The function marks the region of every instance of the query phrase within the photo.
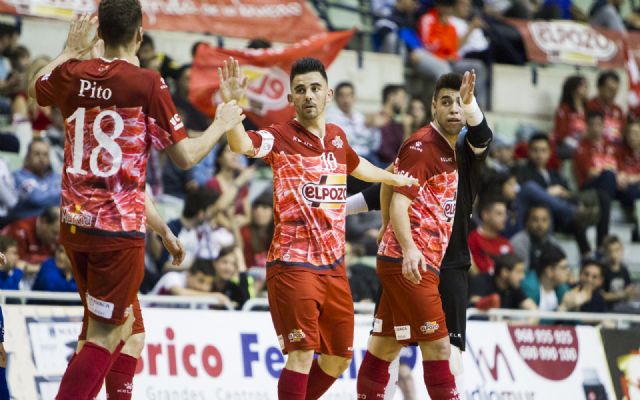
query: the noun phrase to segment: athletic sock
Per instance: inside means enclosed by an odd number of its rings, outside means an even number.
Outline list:
[[[119,356],[121,351],[125,344],[125,342],[121,340],[116,347],[114,351],[110,356],[107,367],[104,371],[103,374],[90,394],[90,399],[93,400],[93,398],[97,397],[104,383],[105,378],[111,369],[114,363]]]
[[[306,400],[316,400],[320,398],[331,386],[335,382],[336,378],[329,375],[322,370],[319,365],[319,364],[316,358],[313,362],[309,375],[306,391]]]
[[[120,353],[106,377],[106,386],[107,396],[109,400],[132,400],[133,380],[137,364],[137,359],[127,354]]]
[[[459,400],[460,398],[456,388],[454,376],[451,373],[448,360],[434,360],[430,361],[423,361],[424,379],[425,384],[430,397],[433,400]]]
[[[385,389],[389,380],[389,367],[391,363],[378,358],[373,355],[369,352],[367,352],[359,369],[357,380],[357,395],[358,399],[371,400],[383,399]]]
[[[306,393],[307,383],[309,375],[300,373],[284,368],[280,376],[278,383],[278,400],[304,400]]]
[[[57,396],[55,400],[89,400],[94,389],[102,380],[108,369],[111,356],[110,352],[106,349],[88,341],[68,366],[63,376]]]

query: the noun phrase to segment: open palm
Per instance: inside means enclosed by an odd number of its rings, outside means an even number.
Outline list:
[[[462,80],[462,84],[460,89],[460,93],[461,99],[464,104],[469,104],[473,101],[474,97],[474,92],[476,80],[476,75],[475,70],[465,72]]]
[[[246,92],[248,84],[247,78],[243,76],[240,69],[239,62],[232,57],[230,57],[228,61],[224,61],[224,64],[223,68],[218,68],[218,72],[220,80],[220,91],[224,102],[232,100],[240,101],[244,96]]]

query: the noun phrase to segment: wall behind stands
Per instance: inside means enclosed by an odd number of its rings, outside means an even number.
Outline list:
[[[383,86],[390,83],[400,83],[404,81],[402,60],[398,56],[366,52],[364,56],[363,69],[358,68],[358,60],[356,51],[344,50],[328,70],[329,82],[331,87],[344,80],[349,80],[354,83],[358,92],[358,106],[362,111],[369,112],[377,111],[381,101],[381,94]],[[29,48],[33,56],[46,55],[53,58],[60,52],[65,41],[68,30],[68,23],[62,21],[31,18],[25,18],[20,42]],[[191,62],[191,46],[197,41],[204,41],[217,45],[217,37],[199,34],[175,32],[149,31],[155,42],[157,51],[166,53],[180,64]],[[247,39],[225,38],[225,47],[240,48],[246,46]]]

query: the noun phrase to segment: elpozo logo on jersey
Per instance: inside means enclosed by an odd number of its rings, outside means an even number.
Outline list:
[[[337,174],[333,175],[322,175],[320,179],[319,183],[307,183],[301,186],[301,193],[304,199],[309,203],[311,207],[318,207],[328,209],[336,209],[346,202],[347,194],[346,189],[346,175],[342,174]]]

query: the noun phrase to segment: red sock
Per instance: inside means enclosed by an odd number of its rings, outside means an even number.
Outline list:
[[[309,375],[285,369],[283,369],[278,382],[278,400],[304,400],[305,398],[307,383]]]
[[[125,342],[121,340],[110,356],[110,358],[107,367],[104,372],[100,379],[95,386],[90,394],[90,399],[97,397],[104,383],[105,378],[111,369],[114,363],[119,356],[122,349],[125,344]]]
[[[103,379],[105,374],[108,369],[111,355],[108,350],[90,342],[87,342],[79,353],[75,357],[72,364],[69,364],[62,379],[56,400],[90,400],[93,388]]]
[[[106,382],[107,398],[110,400],[129,400],[132,398],[133,380],[137,363],[137,359],[129,355],[121,353],[113,365],[106,378]]]
[[[310,371],[306,391],[306,400],[316,400],[320,398],[331,386],[335,381],[337,379],[325,373],[320,367],[316,358],[313,362],[312,367]]]
[[[456,388],[455,379],[451,373],[448,360],[435,360],[431,361],[423,361],[424,379],[425,384],[430,397],[433,400],[459,400],[459,395]]]
[[[370,400],[383,399],[385,390],[389,380],[389,367],[391,363],[378,358],[367,351],[359,370],[357,380],[357,399]]]

